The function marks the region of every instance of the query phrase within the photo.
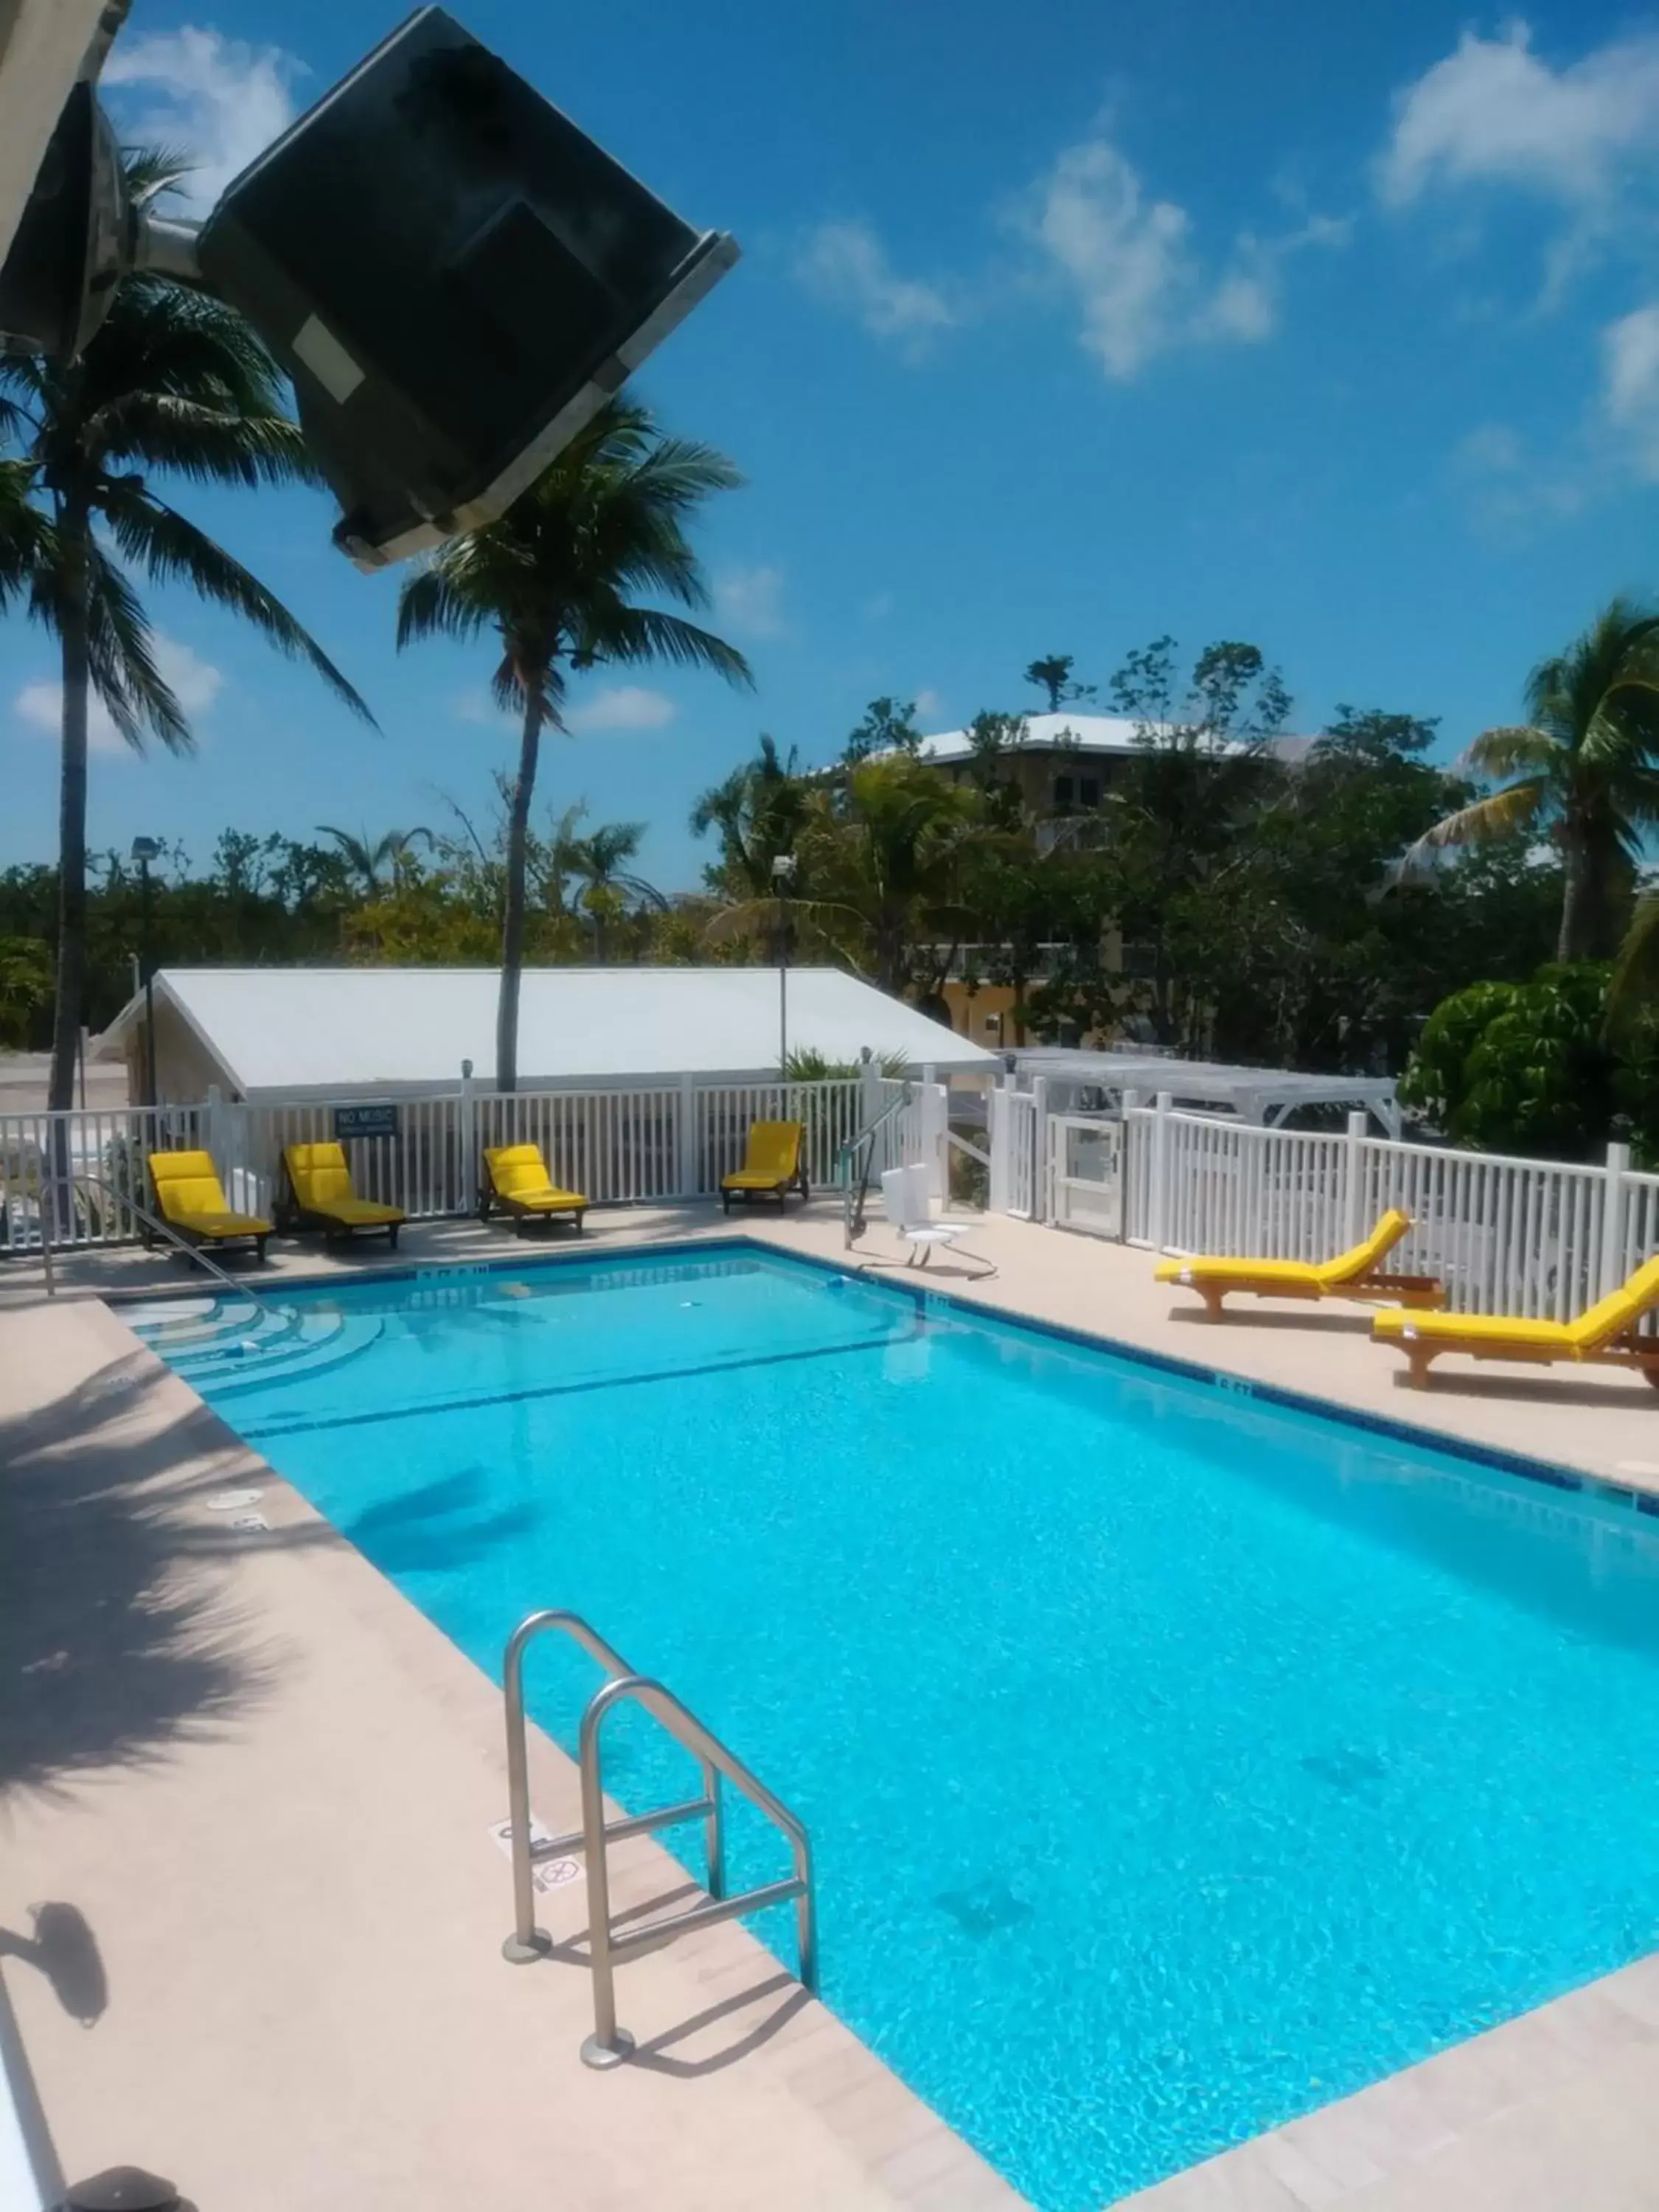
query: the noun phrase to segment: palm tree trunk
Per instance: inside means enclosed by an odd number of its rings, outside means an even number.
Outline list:
[[[498,1091],[509,1092],[516,1090],[519,1006],[526,915],[526,883],[529,817],[538,758],[540,729],[545,710],[541,684],[527,683],[520,761],[508,817],[501,976],[496,1039],[496,1080]]]
[[[1569,830],[1563,841],[1564,890],[1556,957],[1563,963],[1582,961],[1591,957],[1595,917],[1587,853],[1581,836]]]
[[[65,501],[58,518],[65,558],[58,612],[63,688],[60,783],[58,920],[55,1006],[47,1105],[54,1110],[72,1107],[86,993],[86,832],[89,669],[86,548],[88,517],[84,505]]]

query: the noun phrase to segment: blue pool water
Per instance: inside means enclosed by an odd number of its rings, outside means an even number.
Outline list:
[[[809,1822],[817,1857],[823,1995],[839,2014],[1044,2212],[1092,2212],[1109,2200],[1616,1966],[1659,1941],[1659,1521],[1021,1328],[737,1247],[297,1294],[286,1327],[217,1329],[187,1316],[151,1330],[159,1349],[397,1585],[493,1676],[510,1627],[536,1606],[572,1607],[702,1715]],[[681,1753],[625,1713],[607,1767],[615,1794],[641,1808],[684,1784]],[[568,1745],[593,1670],[544,1644],[529,1673],[532,1711]],[[786,1870],[776,1838],[737,1820],[733,1871],[745,1881]],[[787,1917],[761,1931],[793,1965]]]

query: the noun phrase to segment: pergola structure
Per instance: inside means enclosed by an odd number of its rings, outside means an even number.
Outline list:
[[[1255,1126],[1280,1127],[1300,1108],[1334,1107],[1367,1111],[1391,1138],[1401,1133],[1401,1118],[1394,1078],[1314,1073],[1203,1062],[1152,1054],[1038,1047],[1017,1049],[1006,1058],[1024,1085],[1039,1077],[1046,1082],[1052,1108],[1059,1112],[1115,1112],[1130,1094],[1133,1103],[1149,1103],[1160,1093],[1169,1093],[1176,1107],[1231,1115]]]

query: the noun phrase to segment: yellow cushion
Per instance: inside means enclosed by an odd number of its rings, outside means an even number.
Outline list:
[[[289,1145],[284,1148],[284,1160],[296,1200],[303,1212],[322,1215],[351,1226],[387,1225],[407,1218],[402,1209],[379,1202],[359,1200],[355,1194],[343,1147],[337,1141]]]
[[[1346,1253],[1315,1269],[1321,1283],[1328,1286],[1354,1280],[1376,1267],[1379,1261],[1397,1244],[1412,1226],[1411,1217],[1398,1208],[1389,1209],[1381,1216],[1366,1238]]]
[[[798,1121],[757,1121],[749,1129],[743,1166],[732,1175],[722,1178],[722,1188],[769,1188],[792,1180],[798,1171],[804,1126]]]
[[[171,1222],[181,1221],[188,1212],[207,1217],[228,1213],[228,1204],[210,1153],[201,1150],[149,1153],[148,1160],[150,1175],[164,1218]]]
[[[1387,1340],[1410,1338],[1454,1340],[1497,1347],[1505,1344],[1559,1349],[1565,1355],[1574,1349],[1572,1334],[1565,1325],[1546,1320],[1389,1310],[1375,1316],[1372,1336]]]
[[[1155,1280],[1166,1283],[1233,1283],[1242,1285],[1285,1283],[1312,1286],[1320,1281],[1318,1270],[1305,1262],[1199,1257],[1192,1259],[1167,1261],[1157,1267]]]
[[[305,1211],[352,1226],[386,1225],[403,1223],[407,1217],[402,1209],[390,1205],[347,1197],[330,1200],[302,1202]]]
[[[1580,1348],[1592,1348],[1603,1344],[1632,1325],[1659,1301],[1659,1257],[1655,1257],[1636,1271],[1619,1291],[1595,1304],[1568,1328],[1570,1335]]]
[[[498,1197],[525,1210],[546,1211],[585,1207],[587,1202],[581,1195],[559,1188],[551,1182],[539,1146],[532,1143],[485,1149],[483,1155],[487,1170]]]
[[[173,1225],[204,1237],[221,1238],[271,1235],[271,1224],[258,1217],[245,1216],[222,1208],[214,1210],[168,1212],[165,1218]]]

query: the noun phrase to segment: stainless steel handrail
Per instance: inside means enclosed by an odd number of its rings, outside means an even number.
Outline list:
[[[817,1988],[817,1937],[810,1838],[803,1824],[684,1705],[656,1680],[635,1674],[615,1649],[578,1614],[550,1608],[526,1617],[507,1645],[503,1671],[515,1926],[501,1949],[510,1963],[528,1963],[551,1950],[551,1938],[534,1923],[533,1868],[538,1860],[581,1850],[586,1859],[590,1903],[590,1956],[594,1984],[595,2031],[581,2047],[584,2062],[598,2069],[619,2063],[635,2046],[615,2021],[614,1966],[667,1937],[792,1899],[796,1902],[799,1979],[809,1990]],[[568,1835],[535,1842],[530,1833],[527,1742],[523,1694],[523,1662],[529,1643],[550,1629],[568,1635],[605,1670],[608,1678],[587,1705],[580,1728],[582,1828]],[[609,1844],[696,1819],[703,1820],[709,1901],[618,1937],[611,1923],[607,1853]],[[641,1703],[699,1762],[704,1787],[701,1797],[608,1823],[605,1820],[600,1729],[606,1713],[624,1698]],[[793,1877],[731,1897],[726,1893],[722,1777],[782,1831],[793,1848]]]
[[[911,1102],[911,1085],[906,1081],[898,1097],[889,1103],[876,1119],[842,1144],[837,1154],[837,1172],[842,1188],[844,1247],[848,1249],[863,1232],[866,1223],[866,1204],[869,1185],[869,1170],[874,1156],[875,1139]],[[856,1194],[851,1166],[853,1157],[861,1150],[864,1157],[858,1172]]]
[[[580,2049],[583,2063],[599,2069],[622,2063],[635,2047],[633,2039],[617,2025],[613,1966],[669,1937],[793,1899],[795,1903],[799,1980],[811,1993],[817,1987],[816,1915],[810,1837],[800,1820],[679,1700],[659,1682],[644,1676],[627,1675],[608,1680],[594,1695],[583,1715],[580,1739],[582,1806],[588,1873],[590,1960],[593,1984],[595,2028]],[[794,1865],[793,1876],[696,1906],[617,1936],[611,1923],[601,1751],[601,1728],[609,1712],[625,1700],[639,1703],[682,1745],[738,1790],[790,1842]]]

